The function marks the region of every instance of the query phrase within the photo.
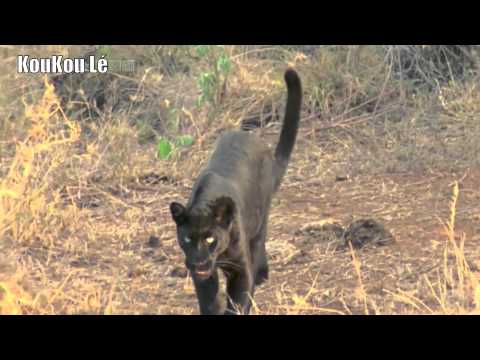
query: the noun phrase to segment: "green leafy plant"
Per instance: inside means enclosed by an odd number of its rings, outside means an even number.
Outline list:
[[[202,93],[197,102],[198,106],[200,106],[207,102],[214,104],[215,103],[218,84],[217,79],[214,74],[210,72],[205,72],[207,73],[202,73],[198,79],[198,85],[200,88]]]
[[[193,137],[189,135],[182,135],[184,136],[179,136],[176,140],[176,145],[180,147],[190,147],[192,144],[193,146],[194,141]]]
[[[169,159],[172,153],[172,144],[166,139],[160,139],[159,143],[157,145],[157,155],[160,159],[165,160]]]
[[[173,154],[180,148],[184,148],[189,147],[193,145],[194,141],[193,137],[189,135],[180,135],[172,142],[165,138],[161,138],[157,145],[157,157],[162,160],[166,160],[170,159]]]
[[[108,59],[111,58],[112,54],[112,46],[110,45],[99,45],[96,51],[96,55],[99,56],[104,56]]]
[[[196,47],[196,53],[198,57],[206,60],[209,68],[208,71],[201,73],[197,81],[201,94],[197,101],[197,105],[201,106],[206,103],[216,106],[221,102],[221,96],[226,86],[229,74],[231,73],[232,67],[232,62],[223,45],[201,45]]]
[[[173,107],[168,110],[167,121],[167,125],[170,132],[177,133],[179,130],[179,119],[178,110],[174,107]]]

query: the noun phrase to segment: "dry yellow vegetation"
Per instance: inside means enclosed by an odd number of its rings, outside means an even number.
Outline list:
[[[197,314],[197,306],[191,279],[183,269],[183,260],[168,211],[170,201],[187,197],[195,178],[220,132],[239,127],[243,119],[253,116],[271,122],[257,132],[273,145],[279,128],[275,114],[283,112],[284,94],[282,76],[287,63],[297,67],[305,86],[305,105],[298,142],[284,183],[273,204],[268,248],[272,278],[256,292],[254,315],[290,314],[480,314],[480,207],[478,139],[480,135],[478,77],[475,72],[461,79],[453,78],[448,82],[426,82],[424,88],[412,79],[396,76],[395,49],[376,46],[328,46],[303,49],[299,46],[225,46],[221,54],[204,55],[184,46],[113,46],[103,49],[109,56],[136,60],[134,73],[115,73],[63,80],[51,76],[15,74],[15,53],[76,55],[87,47],[74,46],[0,47],[5,51],[0,60],[0,167],[0,314]],[[396,235],[396,245],[336,251],[330,240],[297,231],[308,223],[335,221],[346,224],[363,217],[375,217]],[[210,102],[197,103],[200,93],[211,91],[201,79],[223,55],[230,67],[216,84]],[[159,140],[168,139],[173,145],[181,135],[194,139],[188,146],[174,146],[170,157],[162,159],[158,151]]]

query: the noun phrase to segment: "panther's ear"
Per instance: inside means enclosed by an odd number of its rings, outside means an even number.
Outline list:
[[[179,225],[183,223],[185,219],[186,209],[183,205],[182,205],[178,203],[174,202],[170,204],[170,211],[173,219],[177,225]]]
[[[220,226],[227,230],[229,229],[234,220],[236,207],[232,199],[228,197],[221,197],[216,200],[212,205],[212,211],[214,218],[215,222]]]

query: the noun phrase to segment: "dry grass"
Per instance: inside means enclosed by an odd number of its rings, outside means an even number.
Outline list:
[[[52,53],[80,54],[85,47],[3,47],[0,110],[0,314],[194,314],[198,312],[191,278],[183,272],[182,255],[177,245],[167,203],[188,197],[190,187],[221,131],[240,127],[241,119],[264,110],[282,113],[285,99],[282,75],[287,62],[298,68],[305,85],[305,106],[298,143],[284,184],[273,205],[268,248],[272,272],[270,281],[256,291],[253,314],[478,314],[480,310],[480,261],[478,229],[480,193],[476,181],[480,172],[478,165],[478,80],[475,74],[465,80],[439,84],[436,89],[412,91],[412,81],[398,76],[394,48],[373,46],[334,46],[303,48],[299,46],[225,46],[233,69],[215,104],[196,105],[198,76],[209,69],[209,61],[196,58],[194,50],[184,47],[111,46],[112,56],[136,59],[138,67],[136,73],[114,73],[104,78],[88,78],[65,88],[52,77],[21,76],[14,71],[14,54],[22,52],[40,55]],[[398,245],[339,252],[328,238],[297,232],[307,224],[335,221],[345,224],[362,217],[375,217],[393,231]],[[178,149],[167,161],[158,159],[155,146],[160,137],[171,139],[187,134],[195,139],[193,146]],[[276,141],[280,124],[274,123],[257,132],[273,145]],[[96,102],[99,83],[110,101],[101,106]],[[147,241],[152,234],[161,239],[158,247],[150,248]]]

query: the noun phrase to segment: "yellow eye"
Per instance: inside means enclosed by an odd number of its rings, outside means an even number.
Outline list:
[[[206,239],[207,244],[211,245],[212,244],[216,241],[215,240],[213,237],[210,237]]]

